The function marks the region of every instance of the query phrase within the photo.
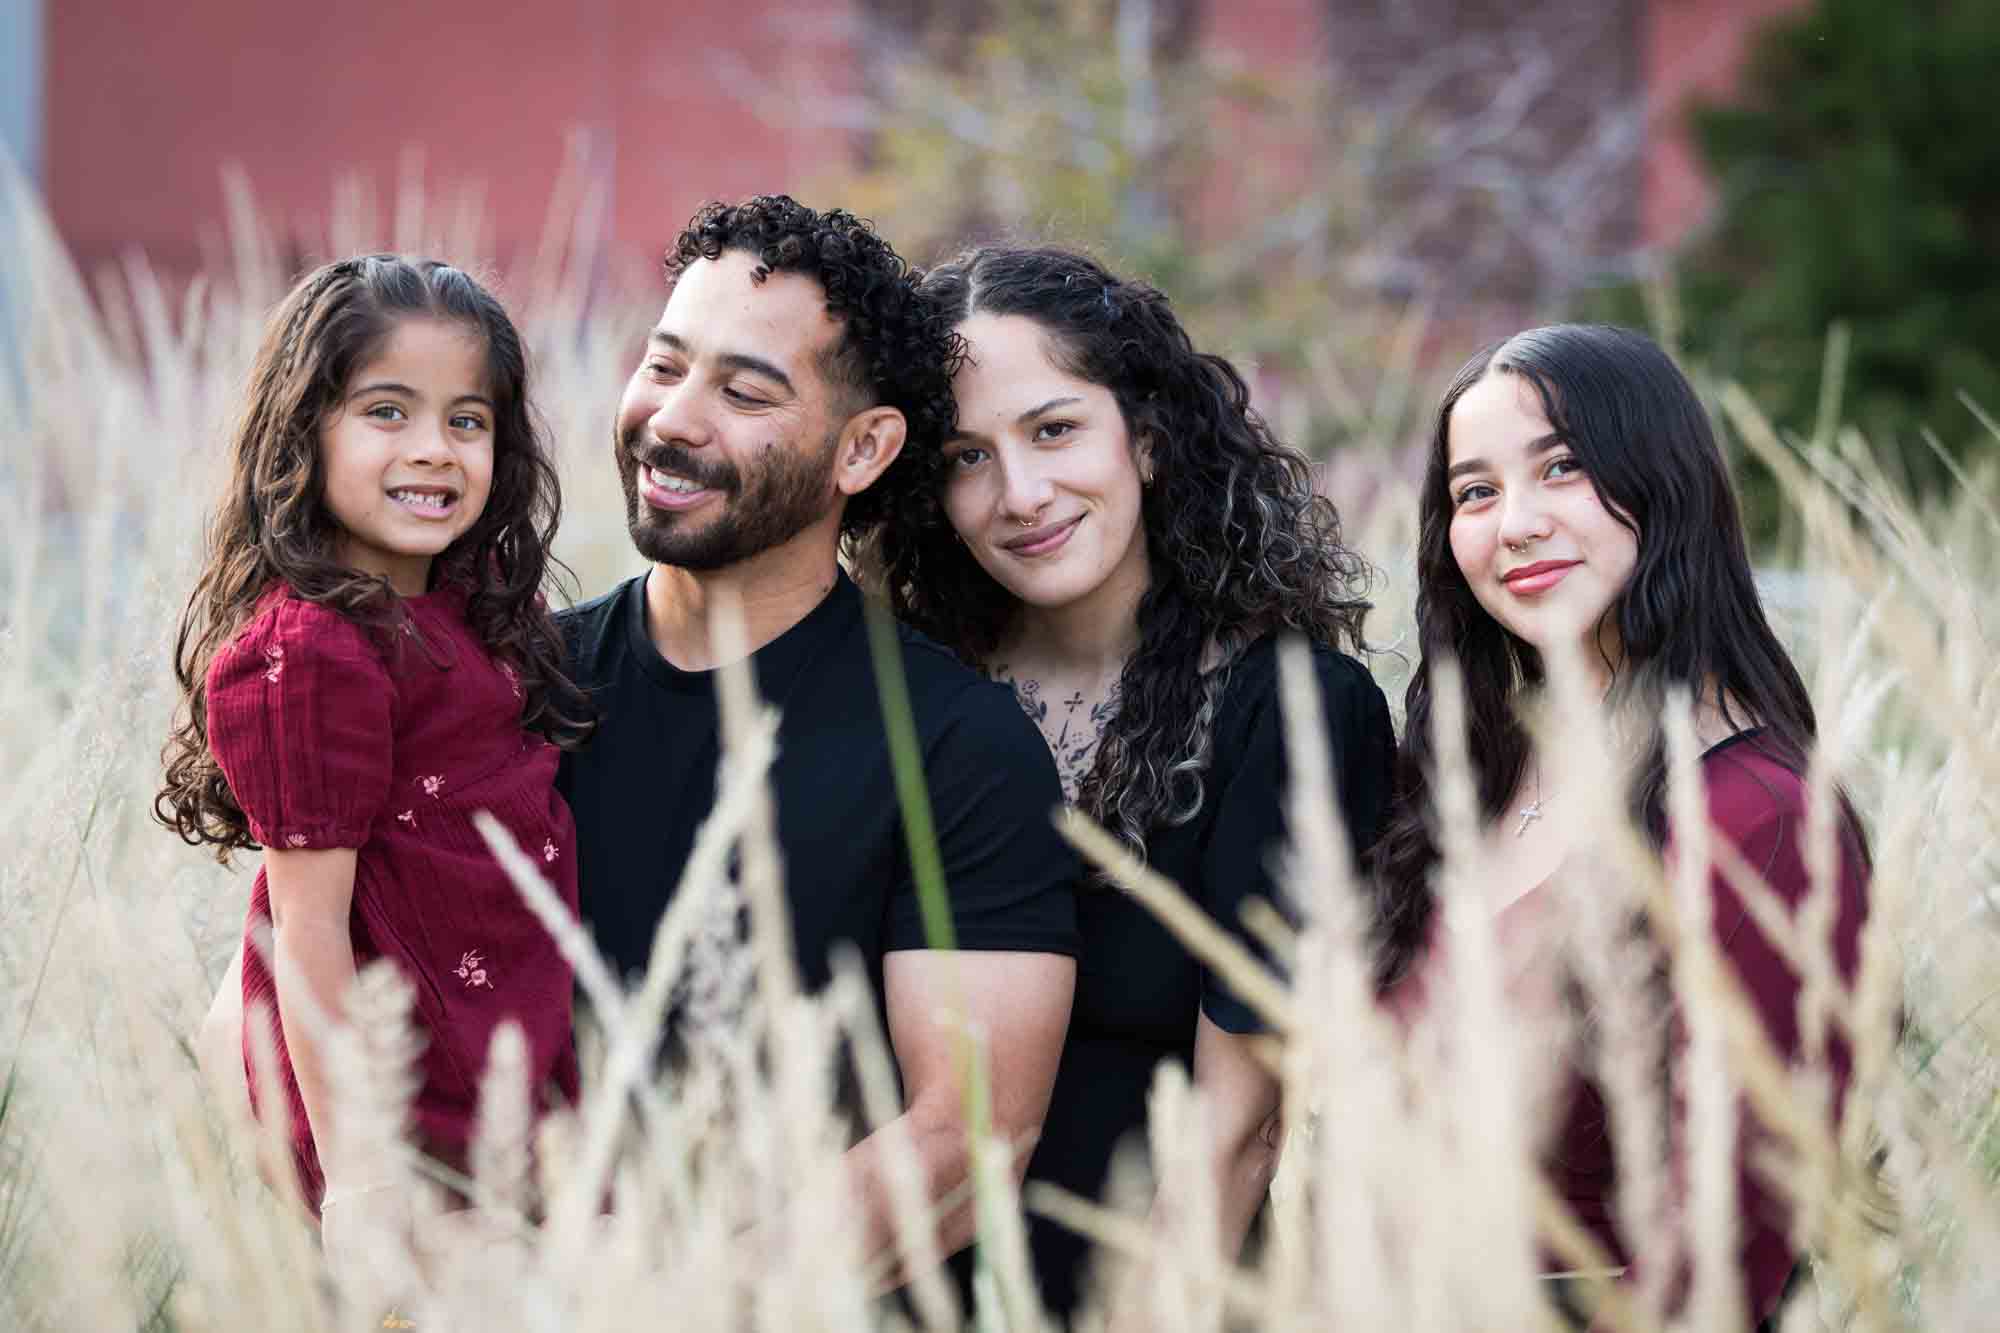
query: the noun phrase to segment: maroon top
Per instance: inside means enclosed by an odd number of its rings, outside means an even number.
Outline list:
[[[1705,752],[1702,762],[1712,834],[1730,842],[1794,914],[1811,888],[1801,844],[1808,802],[1802,777],[1760,749],[1755,729],[1729,738]],[[1594,1081],[1577,1074],[1566,1097],[1567,1114],[1543,1162],[1550,1181],[1618,1263],[1633,1268],[1647,1261],[1619,1235],[1614,1197],[1616,1163],[1605,1100]],[[1748,915],[1740,897],[1718,870],[1711,872],[1714,930],[1724,963],[1733,970],[1777,1051],[1795,1059],[1800,1053],[1797,1001],[1801,983]],[[1797,1257],[1789,1239],[1785,1203],[1766,1189],[1750,1164],[1756,1128],[1747,1103],[1739,1103],[1746,1129],[1738,1148],[1739,1245],[1747,1308],[1753,1321],[1774,1313]],[[1866,912],[1867,856],[1853,821],[1842,818],[1838,835],[1840,871],[1833,928],[1830,943],[1840,977],[1851,986],[1858,968],[1860,932]],[[1835,1082],[1835,1115],[1844,1102],[1852,1051],[1837,1024],[1829,1028],[1828,1059]],[[1409,1016],[1423,1004],[1424,978],[1419,967],[1389,997],[1390,1008]],[[1679,1132],[1675,1133],[1677,1175]]]
[[[1811,888],[1802,845],[1808,804],[1803,778],[1759,748],[1754,731],[1724,740],[1705,754],[1702,761],[1712,831],[1730,842],[1794,914]],[[1551,1179],[1577,1213],[1620,1262],[1643,1265],[1646,1256],[1630,1251],[1618,1233],[1612,1197],[1615,1169],[1605,1103],[1593,1082],[1579,1080],[1571,1095],[1567,1120],[1547,1164]],[[1794,1060],[1802,1053],[1797,1007],[1801,982],[1748,915],[1740,897],[1717,870],[1711,873],[1714,930],[1724,962],[1733,969],[1774,1047]],[[1773,1315],[1798,1256],[1788,1236],[1788,1210],[1750,1165],[1757,1130],[1747,1104],[1739,1103],[1747,1127],[1738,1147],[1739,1242],[1746,1307],[1753,1321]],[[1840,978],[1851,986],[1858,969],[1860,932],[1866,913],[1867,856],[1851,820],[1842,819],[1838,833],[1840,869],[1831,939],[1809,943],[1831,949]],[[1829,1027],[1827,1058],[1835,1083],[1835,1114],[1843,1106],[1851,1065],[1851,1048],[1837,1024]]]
[[[425,1040],[412,1119],[420,1147],[462,1166],[490,1037],[502,1018],[520,1023],[527,1040],[531,1086],[575,1098],[578,1074],[571,1035],[571,971],[474,829],[472,812],[490,810],[540,866],[572,913],[577,903],[573,827],[568,808],[554,791],[557,749],[520,726],[521,688],[512,669],[489,656],[464,619],[464,595],[452,588],[404,599],[410,620],[389,647],[341,614],[276,587],[261,600],[250,622],[216,657],[207,677],[209,743],[258,844],[279,849],[358,848],[350,922],[356,967],[382,956],[395,959],[415,988],[414,1018]],[[270,966],[250,942],[251,931],[270,922],[266,874],[259,869],[246,921],[242,990],[246,1017],[259,1002],[268,1008],[290,1108],[293,1148],[305,1199],[316,1212],[325,1185],[280,1026]]]

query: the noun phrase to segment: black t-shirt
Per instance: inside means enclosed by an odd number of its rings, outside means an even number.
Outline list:
[[[757,689],[782,711],[772,781],[797,962],[808,989],[827,984],[829,948],[850,940],[867,962],[880,1002],[882,958],[891,951],[927,948],[894,785],[859,591],[843,573],[832,591],[799,623],[751,656]],[[580,909],[613,971],[627,976],[645,968],[655,930],[716,795],[720,719],[713,673],[680,671],[661,655],[647,633],[644,575],[559,615],[574,675],[598,707],[599,727],[586,748],[563,759],[559,782],[576,822]],[[983,680],[936,644],[904,629],[903,655],[959,949],[1078,953],[1074,898],[1079,862],[1051,824],[1062,795],[1052,758],[1006,688]]]
[[[1199,1012],[1230,1033],[1255,1032],[1263,1027],[1250,1009],[1215,978],[1142,906],[1114,889],[1092,886],[1079,891],[1078,912],[1083,944],[1072,1017],[1048,1115],[1028,1173],[1095,1200],[1104,1188],[1113,1151],[1129,1134],[1143,1149],[1147,1097],[1158,1061],[1172,1057],[1191,1068]],[[1188,824],[1150,832],[1146,856],[1152,867],[1180,885],[1217,922],[1262,954],[1242,925],[1239,909],[1253,896],[1281,905],[1271,859],[1285,839],[1286,762],[1274,640],[1266,636],[1252,645],[1233,663],[1219,703],[1201,810]],[[1395,739],[1385,698],[1364,667],[1350,657],[1315,645],[1312,660],[1321,691],[1339,801],[1357,850],[1372,842],[1385,819],[1390,792]],[[1057,1223],[1031,1215],[1028,1221],[1032,1254],[1045,1300],[1058,1314],[1067,1314],[1078,1300],[1088,1243]]]

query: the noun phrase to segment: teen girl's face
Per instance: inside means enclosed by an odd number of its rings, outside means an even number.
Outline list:
[[[1449,537],[1454,559],[1482,608],[1516,637],[1544,652],[1560,640],[1583,640],[1592,658],[1599,651],[1618,656],[1615,617],[1608,615],[1629,582],[1637,561],[1638,539],[1603,503],[1577,455],[1549,423],[1533,384],[1519,375],[1489,373],[1457,400],[1447,426],[1447,491],[1450,509]]]
[[[1029,317],[977,314],[958,327],[969,352],[953,383],[959,430],[945,445],[948,468],[943,507],[953,527],[982,569],[1028,606],[1050,610],[1068,607],[1112,587],[1142,592],[1149,578],[1141,505],[1146,450],[1131,440],[1123,413],[1110,390],[1061,370],[1049,356],[1048,334]]]
[[[492,479],[495,411],[487,386],[486,346],[479,334],[455,323],[413,316],[399,320],[377,355],[354,371],[339,403],[320,425],[320,441],[325,500],[341,531],[336,556],[351,569],[386,576],[397,592],[408,597],[426,592],[432,560],[472,527],[486,504]]]

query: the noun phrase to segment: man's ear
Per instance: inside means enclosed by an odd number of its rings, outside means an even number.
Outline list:
[[[878,406],[863,410],[851,418],[843,429],[836,450],[834,481],[837,489],[844,495],[852,497],[867,489],[892,465],[903,449],[907,432],[907,422],[901,411],[892,407]]]

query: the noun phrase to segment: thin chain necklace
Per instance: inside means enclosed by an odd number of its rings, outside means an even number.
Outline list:
[[[1516,811],[1521,821],[1514,832],[1517,839],[1524,836],[1531,824],[1543,817],[1542,806],[1544,801],[1538,760],[1535,766],[1535,799]]]

